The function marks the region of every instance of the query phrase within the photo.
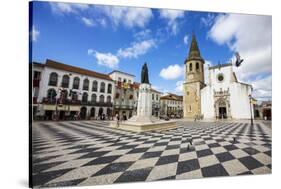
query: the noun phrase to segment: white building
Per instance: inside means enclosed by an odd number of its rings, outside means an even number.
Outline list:
[[[133,116],[136,109],[137,94],[134,92],[136,91],[138,87],[134,82],[135,76],[131,74],[116,70],[115,70],[108,74],[110,78],[114,81],[114,89],[115,87],[114,96],[114,102],[113,107],[114,111],[114,115],[118,114],[121,118],[121,119],[125,120]]]
[[[32,64],[33,72],[33,105],[34,115],[43,116],[47,119],[53,119],[54,115],[57,115],[58,119],[67,119],[79,114],[82,119],[89,119],[87,118],[95,119],[102,116],[103,114],[109,117],[112,115],[112,108],[114,89],[114,82],[108,75],[84,69],[64,64],[47,59],[45,64],[35,63]]]
[[[159,117],[160,115],[160,96],[161,98],[162,93],[154,89],[151,89],[152,103],[152,115],[156,117]]]
[[[251,85],[239,82],[238,81],[235,74],[233,70],[232,64],[227,64],[223,65],[220,65],[209,68],[209,82],[201,91],[201,111],[205,118],[217,118],[250,119],[251,117],[251,110],[253,116],[253,110],[252,105],[250,108],[250,103],[249,96],[252,91]]]
[[[182,117],[183,111],[183,97],[175,94],[169,93],[160,97],[160,105],[161,109],[160,112],[161,116],[176,117]]]
[[[193,34],[188,57],[185,59],[185,83],[183,84],[184,98],[184,118],[195,118],[198,116],[208,119],[250,119],[253,114],[253,105],[250,103],[251,101],[252,86],[238,81],[234,72],[232,64],[216,65],[218,66],[209,67],[209,78],[204,78],[204,60],[201,56],[199,48],[194,34]],[[205,79],[209,79],[206,84]]]
[[[128,119],[132,117],[134,115],[136,115],[138,98],[139,92],[139,87],[140,83],[136,82],[135,81],[135,76],[131,74],[123,72],[118,70],[115,70],[108,74],[114,80],[115,84],[114,103],[113,108],[114,106],[114,115],[118,114],[119,115],[120,115],[122,119]],[[152,115],[157,116],[155,117],[159,116],[160,104],[160,100],[161,92],[160,92],[153,89],[151,90],[152,94]]]

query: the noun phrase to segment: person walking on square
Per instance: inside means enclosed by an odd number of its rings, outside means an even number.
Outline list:
[[[119,115],[117,113],[116,115],[115,118],[116,116],[117,127],[119,127]]]

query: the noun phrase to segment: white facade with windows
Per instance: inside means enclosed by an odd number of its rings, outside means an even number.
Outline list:
[[[125,120],[128,119],[134,115],[135,113],[136,108],[135,103],[137,99],[136,92],[135,94],[136,89],[136,85],[134,81],[135,77],[136,76],[127,73],[116,70],[112,71],[114,72],[109,73],[110,79],[111,77],[113,81],[114,80],[115,85],[114,98],[114,103],[113,107],[114,111],[114,115],[118,114],[120,116],[121,120]]]
[[[183,100],[182,96],[180,96],[170,93],[169,93],[160,97],[160,112],[161,116],[176,117],[182,117],[183,109]]]
[[[112,79],[113,80],[117,82],[127,83],[129,84],[133,84],[134,82],[135,76],[131,74],[116,70],[112,71],[114,72],[109,73],[109,75]]]
[[[114,89],[114,82],[106,75],[66,65],[56,62],[47,60],[46,64],[33,64],[33,76],[36,71],[40,72],[40,79],[38,95],[37,96],[33,95],[36,99],[36,103],[39,105],[37,111],[39,114],[43,114],[47,111],[57,111],[62,112],[66,115],[72,112],[82,112],[85,119],[91,117],[92,119],[98,117],[102,114],[108,115],[108,114],[112,115],[112,108]],[[52,102],[52,99],[61,99],[57,101]],[[35,92],[36,89],[33,87]]]
[[[160,98],[162,94],[162,93],[153,89],[151,89],[152,103],[152,115],[156,117],[159,117],[160,115]]]

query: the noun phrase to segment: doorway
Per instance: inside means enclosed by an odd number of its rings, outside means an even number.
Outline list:
[[[227,119],[230,115],[229,108],[229,104],[227,99],[221,98],[217,100],[215,104],[215,111],[216,119]]]
[[[86,107],[82,107],[80,111],[80,118],[82,119],[86,119],[87,108]]]
[[[103,108],[99,108],[98,116],[101,118],[103,114]]]
[[[95,117],[95,109],[96,108],[92,107],[90,113],[90,117],[93,118]]]
[[[65,118],[65,111],[60,111],[59,114],[59,120],[64,120]]]
[[[222,119],[226,119],[227,117],[227,112],[226,107],[219,107],[219,118]]]

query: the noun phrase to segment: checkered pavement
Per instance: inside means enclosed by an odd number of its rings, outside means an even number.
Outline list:
[[[139,133],[135,133],[107,127],[109,123],[105,121],[71,121],[69,122],[38,122],[33,124],[32,134],[33,144],[33,175],[34,187],[52,187],[76,185],[93,185],[119,183],[124,182],[151,181],[171,179],[184,179],[221,176],[226,176],[271,173],[271,131],[267,129],[261,124],[255,124],[252,126],[247,123],[212,123],[186,122],[180,121],[177,123],[178,127],[170,130]]]

